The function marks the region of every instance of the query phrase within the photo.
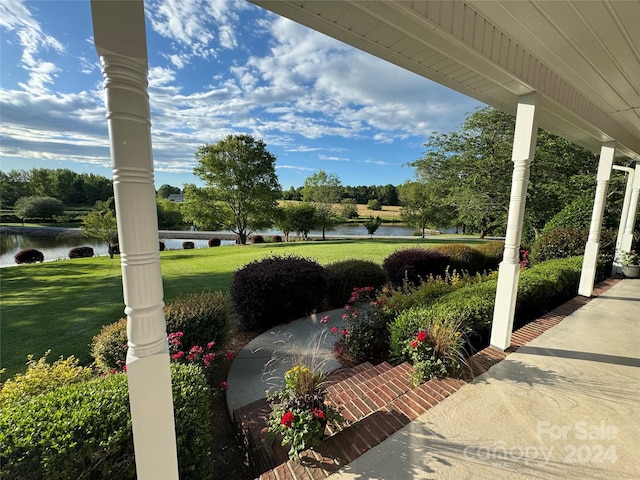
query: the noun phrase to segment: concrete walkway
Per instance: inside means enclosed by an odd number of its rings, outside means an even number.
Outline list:
[[[625,279],[566,318],[559,324],[515,352],[448,398],[330,477],[334,480],[481,479],[640,479],[640,280]]]

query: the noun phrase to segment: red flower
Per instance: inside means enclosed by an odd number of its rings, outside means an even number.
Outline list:
[[[232,360],[234,359],[234,354],[231,352],[227,352],[225,355],[227,359]]]
[[[293,412],[286,412],[282,417],[280,423],[288,428],[292,428],[291,427],[295,418]]]
[[[207,344],[207,348],[209,349],[212,349],[215,345],[215,341],[211,341]]]
[[[208,353],[204,355],[203,360],[205,367],[210,367],[211,364],[215,358],[215,354],[213,353]]]
[[[221,381],[219,385],[221,389],[226,390],[228,389],[228,383],[225,381]]]
[[[316,418],[320,419],[324,419],[325,417],[325,412],[321,410],[316,407],[312,412],[312,413]]]
[[[331,328],[331,332],[333,333],[337,333],[339,330],[339,328],[334,326],[334,327]]]
[[[410,343],[413,348],[417,348],[418,344],[418,342],[414,340],[415,341],[411,341],[411,343]]]
[[[421,342],[425,341],[428,337],[428,336],[427,332],[423,331],[420,331],[417,336],[417,340]]]
[[[177,360],[181,358],[185,355],[185,353],[184,351],[180,351],[174,354],[173,354],[171,358],[175,360]]]

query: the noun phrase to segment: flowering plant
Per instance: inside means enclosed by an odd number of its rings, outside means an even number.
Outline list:
[[[637,250],[632,250],[628,252],[624,251],[620,252],[620,261],[622,265],[634,266],[635,265],[640,265],[640,254],[635,251]]]
[[[321,443],[327,425],[338,427],[344,424],[345,420],[335,407],[326,401],[326,390],[323,374],[315,371],[301,364],[297,364],[284,374],[284,386],[272,393],[267,392],[267,398],[271,403],[272,410],[269,419],[269,432],[274,435],[282,435],[281,445],[291,445],[288,454],[291,459],[299,459],[301,452]]]
[[[431,323],[419,331],[407,341],[403,352],[412,360],[413,368],[411,376],[414,384],[417,385],[424,380],[434,377],[438,377],[460,373],[464,364],[464,340],[458,323],[446,320],[433,319]]]

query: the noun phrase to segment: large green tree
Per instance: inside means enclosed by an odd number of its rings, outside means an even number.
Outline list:
[[[182,211],[187,220],[202,224],[218,224],[232,231],[238,235],[240,243],[245,244],[249,235],[257,229],[270,226],[274,220],[277,207],[277,200],[282,193],[275,171],[276,157],[267,151],[265,143],[246,134],[230,135],[214,144],[207,144],[199,147],[195,155],[199,163],[194,169],[194,174],[206,183],[207,188],[199,189],[198,199],[205,202],[206,211],[200,211],[197,217],[193,215],[189,206],[196,191],[194,188],[185,189],[185,202],[188,206]]]
[[[427,149],[423,157],[410,164],[416,169],[416,179],[421,182],[438,185],[438,190],[447,197],[445,202],[455,207],[457,216],[455,223],[464,225],[478,232],[483,236],[487,233],[505,234],[513,167],[511,155],[515,125],[515,117],[486,106],[469,114],[459,130],[431,136],[425,145]],[[585,191],[572,188],[573,177],[588,178],[588,183],[595,186],[596,157],[591,153],[561,138],[539,129],[535,158],[531,165],[525,222],[536,236],[548,219],[574,198]]]
[[[398,187],[399,198],[401,205],[401,217],[404,222],[419,229],[423,239],[425,236],[425,229],[430,226],[435,228],[449,225],[455,216],[455,213],[452,207],[446,203],[447,197],[436,186],[436,182],[431,183],[415,181],[408,181]]]
[[[292,203],[284,205],[280,208],[277,218],[275,222],[276,226],[281,229],[285,236],[285,240],[289,242],[289,234],[294,231],[300,239],[305,240],[307,239],[309,231],[316,227],[317,221],[317,212],[315,206],[310,203]]]
[[[22,219],[23,223],[25,219],[51,220],[55,217],[64,213],[64,206],[62,202],[56,198],[45,196],[31,196],[29,197],[22,197],[16,202],[14,210],[16,216]]]
[[[339,223],[340,218],[336,210],[335,205],[341,200],[342,187],[341,183],[337,175],[321,170],[306,178],[303,187],[303,201],[313,203],[316,209],[317,227],[322,229],[322,240],[325,240],[325,231],[332,228]]]

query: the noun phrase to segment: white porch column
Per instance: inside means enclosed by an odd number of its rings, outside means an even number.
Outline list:
[[[490,343],[493,347],[504,350],[510,346],[511,336],[513,325],[520,267],[519,260],[519,250],[530,168],[530,164],[534,157],[537,134],[537,110],[538,94],[534,92],[520,97],[517,109],[512,159],[514,166],[503,260],[500,264]]]
[[[630,251],[633,244],[633,236],[636,219],[637,209],[640,198],[640,164],[636,163],[628,211],[627,213],[625,227],[620,244],[620,249],[623,251]]]
[[[105,99],[109,131],[123,283],[128,340],[127,369],[137,476],[139,480],[178,479],[177,456],[166,325],[163,313],[163,290],[160,266],[156,207],[151,146],[149,99],[147,93],[147,57],[143,0],[114,1],[92,0],[91,5],[96,48],[100,57],[105,83]]]
[[[591,221],[588,238],[585,249],[578,292],[580,296],[590,297],[592,293],[595,279],[597,259],[599,250],[599,243],[603,216],[606,203],[606,197],[612,169],[615,153],[615,142],[609,142],[602,145],[600,155],[597,177],[597,183]]]
[[[612,274],[620,273],[622,270],[621,264],[618,260],[621,249],[624,234],[630,205],[635,171],[633,168],[614,165],[613,169],[629,173],[628,174],[622,209],[616,241],[614,262],[613,263]]]

